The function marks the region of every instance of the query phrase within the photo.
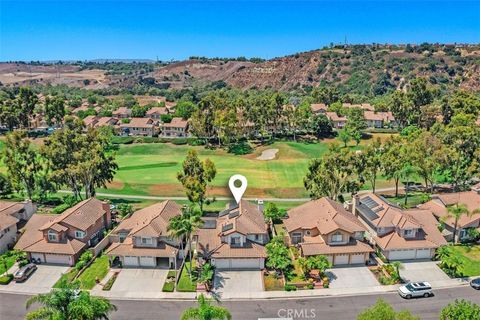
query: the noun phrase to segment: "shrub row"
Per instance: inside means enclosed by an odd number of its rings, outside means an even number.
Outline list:
[[[6,274],[8,275],[0,276],[0,285],[7,285],[12,281],[14,276],[11,274]]]

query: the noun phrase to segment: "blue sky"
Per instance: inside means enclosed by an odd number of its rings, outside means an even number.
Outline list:
[[[448,43],[459,42],[480,43],[480,1],[359,1],[213,1],[93,1],[46,1],[0,0],[0,60],[45,60],[68,59],[133,58],[169,60],[186,58],[193,55],[215,57],[257,56],[267,58],[320,48],[331,43],[342,43],[346,35],[348,43],[408,43],[437,42]]]

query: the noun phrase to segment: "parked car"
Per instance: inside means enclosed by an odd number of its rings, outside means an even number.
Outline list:
[[[14,275],[14,280],[17,282],[25,281],[37,268],[36,264],[30,263],[20,268]]]
[[[400,296],[404,298],[409,299],[413,297],[428,297],[433,296],[433,294],[431,286],[428,282],[412,282],[398,288],[398,292]]]
[[[471,287],[477,290],[480,290],[480,278],[474,278],[476,279],[472,279],[470,282]]]

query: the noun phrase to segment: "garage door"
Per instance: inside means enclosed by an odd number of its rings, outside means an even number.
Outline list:
[[[141,257],[140,258],[140,266],[149,267],[155,267],[156,265],[156,258],[154,257],[147,257],[143,256]]]
[[[364,254],[352,254],[351,257],[351,264],[364,264],[365,262]]]
[[[417,259],[429,259],[431,258],[430,249],[417,249]]]
[[[37,260],[41,262],[45,262],[44,259],[44,258],[43,254],[32,253],[31,256],[31,258]]]
[[[391,260],[402,260],[415,259],[416,257],[416,250],[414,249],[410,249],[406,250],[392,250],[389,252],[388,259]]]
[[[261,259],[232,259],[231,262],[231,267],[234,269],[260,269],[264,266],[261,265]]]
[[[349,255],[347,254],[343,255],[335,255],[334,260],[334,265],[341,265],[348,264],[349,260]]]
[[[66,255],[65,255],[45,254],[45,263],[52,264],[70,265],[72,264],[71,257]]]
[[[138,257],[125,256],[124,259],[124,266],[131,267],[137,267],[138,265]]]
[[[215,259],[215,260],[211,262],[214,264],[216,268],[221,269],[229,269],[231,268],[231,264],[230,259]]]

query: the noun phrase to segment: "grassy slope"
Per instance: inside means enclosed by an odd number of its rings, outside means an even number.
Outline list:
[[[480,245],[472,246],[460,245],[458,246],[453,246],[451,247],[455,255],[458,255],[462,262],[462,270],[466,276],[480,276]]]

